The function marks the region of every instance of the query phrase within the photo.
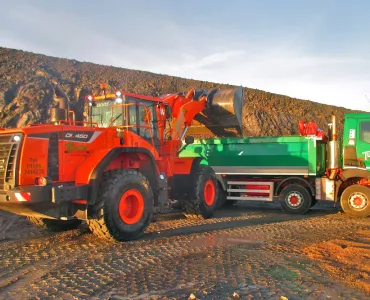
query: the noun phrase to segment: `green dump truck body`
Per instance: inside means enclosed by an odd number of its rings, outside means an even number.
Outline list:
[[[203,139],[197,140],[192,144],[185,147],[180,154],[180,157],[198,157],[202,158],[202,163],[211,166],[217,174],[236,174],[269,176],[274,175],[289,175],[320,176],[325,174],[325,160],[326,162],[325,150],[326,144],[322,141],[311,137],[291,136],[286,136],[282,137],[264,137]]]

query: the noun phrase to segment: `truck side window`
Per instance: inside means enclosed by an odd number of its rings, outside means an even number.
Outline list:
[[[360,140],[366,143],[369,143],[370,145],[370,122],[361,122],[360,125]]]

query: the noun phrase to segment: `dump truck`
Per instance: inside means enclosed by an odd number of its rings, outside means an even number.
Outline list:
[[[191,185],[190,197],[183,203],[184,213],[189,218],[211,218],[217,206],[218,194],[216,175],[211,167],[198,164],[198,159],[177,157],[182,143],[191,144],[194,140],[186,134],[192,123],[194,117],[205,111],[216,113],[220,109],[224,116],[240,120],[243,101],[243,88],[224,90],[213,89],[209,91],[197,89],[192,89],[186,93],[167,94],[160,97],[152,97],[130,93],[122,90],[107,93],[106,86],[102,85],[100,95],[87,95],[85,99],[86,103],[86,120],[78,120],[67,97],[58,97],[58,106],[51,109],[50,122],[46,124],[30,124],[23,128],[0,129],[0,209],[25,216],[35,225],[53,231],[59,231],[77,228],[82,221],[86,221],[92,233],[107,240],[126,241],[140,238],[153,219],[154,214],[163,212],[174,199],[185,199],[184,193],[189,194],[189,190],[183,188],[183,177]]]
[[[313,122],[306,123],[302,121],[298,123],[300,134],[296,136],[231,137],[198,139],[191,145],[183,145],[179,157],[184,158],[192,157],[198,160],[199,164],[212,167],[217,177],[220,198],[219,205],[231,205],[238,201],[273,201],[277,198],[285,212],[292,214],[304,214],[320,200],[332,201],[335,205],[339,203],[344,212],[350,216],[361,217],[369,217],[370,211],[370,114],[345,114],[344,119],[344,128],[342,138],[337,138],[336,117],[333,115],[327,135],[318,128],[317,124]]]

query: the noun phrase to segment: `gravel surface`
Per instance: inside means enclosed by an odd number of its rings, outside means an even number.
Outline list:
[[[274,205],[257,205],[241,203],[234,207],[219,210],[214,218],[205,221],[184,219],[181,214],[176,212],[162,215],[157,222],[152,223],[143,239],[126,243],[109,243],[97,239],[83,225],[80,229],[62,233],[50,233],[34,228],[24,218],[1,213],[0,224],[4,224],[0,244],[0,299],[7,299],[205,299],[302,299],[370,299],[369,283],[370,245],[370,219],[353,219],[327,207],[313,210],[303,216],[287,215]]]

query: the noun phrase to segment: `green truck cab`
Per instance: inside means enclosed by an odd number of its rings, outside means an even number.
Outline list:
[[[336,132],[336,119],[334,115],[327,134],[307,132],[298,136],[223,138],[217,138],[199,139],[190,144],[185,144],[179,153],[179,157],[196,157],[204,164],[211,166],[217,175],[219,186],[219,206],[229,205],[239,201],[273,201],[276,196],[279,200],[282,208],[285,212],[295,214],[304,214],[320,200],[339,202],[344,212],[351,216],[366,217],[370,215],[370,114],[346,114],[344,120],[343,136],[338,139]]]

